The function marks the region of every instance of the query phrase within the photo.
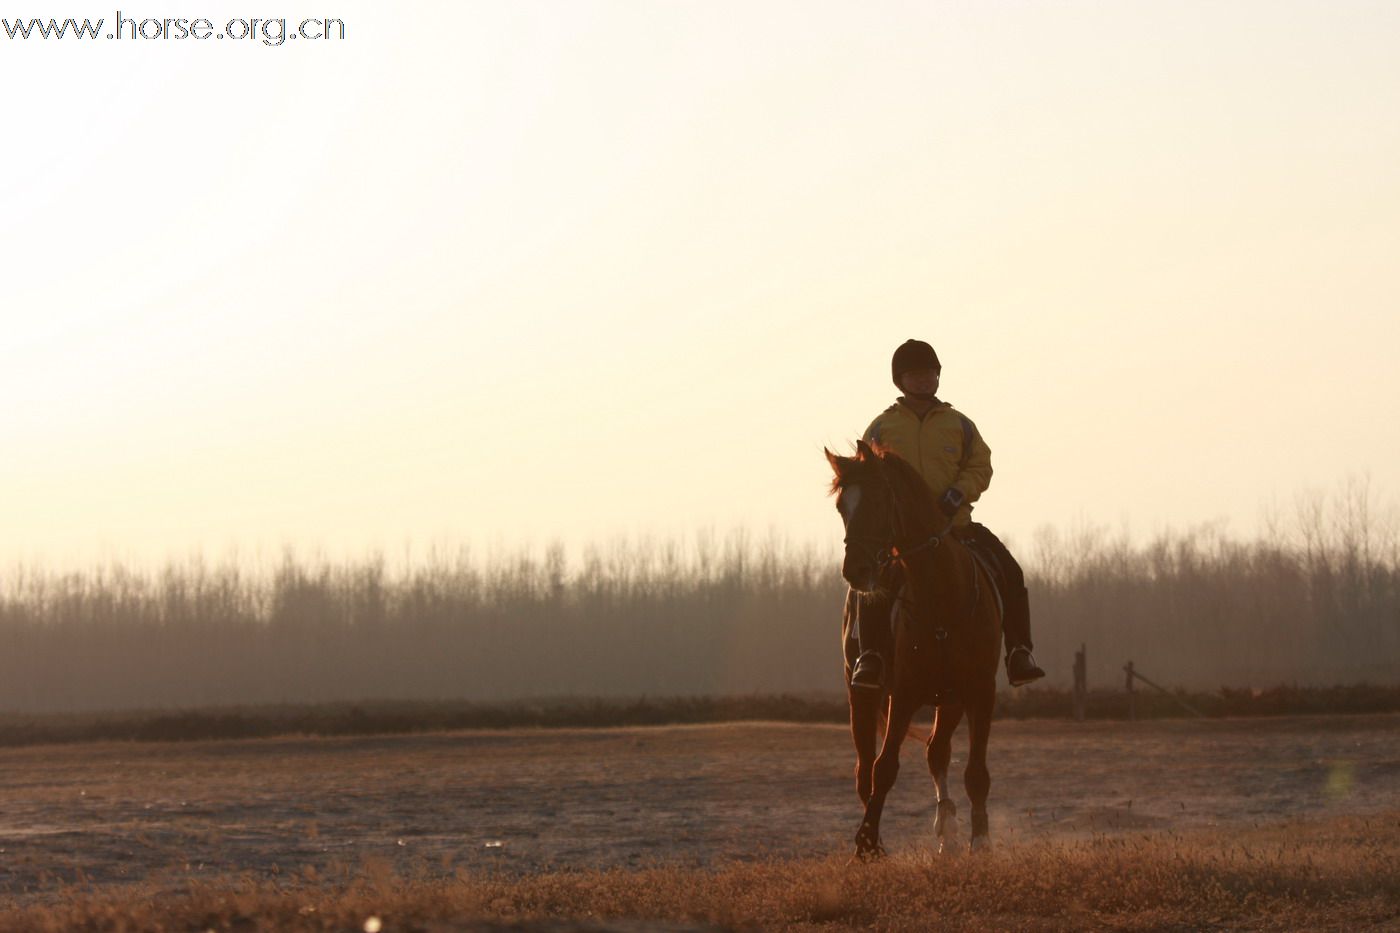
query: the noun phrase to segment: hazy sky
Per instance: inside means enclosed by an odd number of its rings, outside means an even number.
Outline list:
[[[996,476],[976,515],[1019,543],[1042,524],[1127,523],[1136,534],[1219,519],[1248,535],[1266,502],[1367,472],[1385,498],[1400,492],[1400,5],[1387,2],[795,2],[500,1],[267,7],[259,15],[342,17],[344,42],[0,40],[6,143],[0,150],[0,556],[61,564],[109,554],[146,557],[294,545],[351,553],[441,542],[541,542],[746,526],[824,545],[840,540],[821,446],[846,447],[894,395],[887,359],[906,337],[930,340],[944,361],[943,396],[975,419],[992,449]],[[113,17],[115,8],[30,2],[25,16]],[[183,4],[179,16],[250,16],[247,3]]]

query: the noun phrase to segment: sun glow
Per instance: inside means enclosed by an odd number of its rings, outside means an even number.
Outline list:
[[[440,539],[582,540],[745,524],[822,542],[835,539],[821,446],[844,450],[894,394],[886,376],[889,351],[911,335],[931,340],[945,359],[944,395],[975,419],[993,450],[996,477],[977,514],[1008,537],[1027,542],[1036,526],[1128,522],[1141,529],[1224,518],[1249,528],[1262,502],[1369,470],[1383,494],[1400,489],[1400,434],[1386,401],[1400,396],[1394,238],[1400,228],[1398,11],[1305,5],[1063,4],[1005,12],[996,7],[592,2],[547,8],[518,4],[343,5],[344,42],[278,46],[8,42],[0,66],[24,140],[0,154],[0,240],[6,271],[0,363],[4,556],[80,562],[107,548],[158,559],[193,548],[294,544],[359,550]]]

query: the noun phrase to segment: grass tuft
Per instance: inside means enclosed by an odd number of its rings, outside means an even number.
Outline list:
[[[1400,922],[1400,811],[1379,817],[1292,822],[1245,830],[1175,833],[1008,846],[973,857],[940,858],[923,852],[896,856],[875,864],[849,864],[844,856],[731,863],[708,868],[656,867],[638,871],[562,871],[513,879],[466,874],[432,878],[420,872],[397,873],[384,863],[371,863],[342,884],[297,880],[191,884],[174,893],[142,886],[86,893],[68,891],[58,904],[11,905],[0,918],[0,931],[360,930],[374,916],[383,932],[416,930],[749,929],[1017,930],[1382,929]]]

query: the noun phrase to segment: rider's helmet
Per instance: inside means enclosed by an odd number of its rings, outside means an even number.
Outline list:
[[[933,348],[927,342],[911,339],[901,344],[892,355],[892,377],[897,388],[904,389],[900,384],[900,377],[907,372],[923,369],[941,370],[941,364]]]

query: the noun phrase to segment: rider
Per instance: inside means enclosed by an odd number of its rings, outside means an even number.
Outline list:
[[[941,511],[952,522],[954,535],[990,558],[1001,568],[1000,583],[1005,608],[1003,625],[1008,679],[1016,687],[1045,676],[1032,657],[1028,598],[1022,569],[999,539],[986,527],[971,520],[972,504],[988,486],[992,475],[990,450],[971,421],[936,396],[942,367],[931,345],[910,339],[896,349],[892,361],[892,377],[903,394],[868,426],[863,439],[892,450],[915,468],[931,488]],[[879,688],[885,662],[880,649],[889,645],[893,593],[881,591],[858,605],[856,633],[860,651],[851,673],[851,686]]]

